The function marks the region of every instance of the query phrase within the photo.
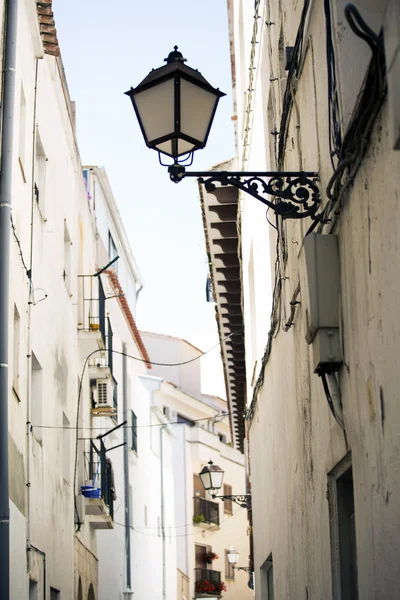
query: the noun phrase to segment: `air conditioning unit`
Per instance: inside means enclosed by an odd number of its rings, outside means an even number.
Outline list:
[[[96,379],[96,386],[94,392],[94,400],[97,408],[113,408],[113,387],[111,381],[107,378],[103,378],[99,379]]]

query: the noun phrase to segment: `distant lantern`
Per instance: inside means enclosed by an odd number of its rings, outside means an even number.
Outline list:
[[[218,465],[214,465],[212,461],[209,461],[208,465],[203,468],[199,475],[205,490],[219,490],[222,486],[224,473]]]
[[[165,60],[167,64],[157,69],[153,69],[147,76],[136,88],[132,88],[126,93],[131,99],[143,135],[147,146],[171,157],[177,162],[178,158],[192,153],[197,150],[205,147],[219,100],[225,94],[219,90],[211,86],[199,72],[185,65],[185,60],[176,45],[173,50]]]

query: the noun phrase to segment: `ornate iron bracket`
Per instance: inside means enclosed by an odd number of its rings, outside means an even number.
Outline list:
[[[205,187],[208,192],[213,192],[217,187],[216,183],[225,186],[234,186],[260,201],[284,219],[300,219],[308,217],[314,219],[321,202],[320,192],[317,184],[318,178],[318,173],[312,172],[235,172],[221,171],[187,172],[182,164],[175,164],[168,167],[171,180],[176,183],[187,177],[196,177]]]
[[[237,495],[214,495],[213,493],[212,497],[213,499],[218,498],[222,500],[230,500],[234,502],[243,508],[245,508],[249,510],[251,509],[251,494]]]
[[[236,567],[234,564],[233,566],[234,570],[236,570],[240,571],[240,570],[244,571],[248,573],[253,573],[254,571],[249,567]]]

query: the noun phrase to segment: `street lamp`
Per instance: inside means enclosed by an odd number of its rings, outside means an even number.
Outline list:
[[[218,465],[216,465],[210,460],[208,464],[202,470],[199,474],[199,476],[206,491],[218,490],[222,488],[224,472]],[[224,500],[231,500],[243,508],[251,509],[251,494],[235,495],[221,495],[211,494],[213,499],[218,498]]]
[[[227,556],[228,561],[233,567],[233,569],[240,570],[242,570],[248,573],[253,573],[252,569],[249,567],[238,567],[236,566],[239,558],[239,555],[237,551],[234,547],[235,546],[230,546],[230,550],[228,551]]]
[[[176,46],[165,60],[167,64],[157,69],[153,69],[137,87],[126,92],[132,102],[146,145],[158,152],[160,163],[168,168],[171,180],[176,183],[187,177],[195,177],[204,184],[208,192],[213,192],[217,186],[233,186],[263,203],[284,219],[290,218],[297,219],[308,217],[315,219],[321,200],[317,183],[318,179],[318,172],[243,172],[217,171],[187,172],[186,167],[192,165],[194,152],[205,147],[219,100],[225,94],[217,88],[212,87],[200,73],[184,64],[186,60]],[[162,163],[161,154],[172,158],[173,162],[169,165]]]
[[[210,460],[207,467],[206,465],[199,474],[202,483],[205,490],[207,491],[219,489],[222,487],[224,472],[218,465],[214,465],[212,461]]]
[[[165,60],[167,64],[157,69],[153,69],[136,88],[131,88],[126,94],[130,97],[147,146],[174,159],[177,164],[181,157],[189,157],[195,150],[204,149],[219,100],[225,94],[219,90],[212,87],[200,72],[185,65],[186,60],[175,45],[173,50]]]

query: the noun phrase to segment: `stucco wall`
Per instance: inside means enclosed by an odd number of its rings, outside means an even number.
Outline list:
[[[276,598],[332,598],[332,578],[330,526],[327,493],[329,472],[351,450],[353,469],[359,598],[397,598],[399,589],[395,559],[399,551],[399,413],[396,400],[396,358],[400,341],[397,324],[399,267],[397,257],[399,222],[399,154],[392,149],[387,103],[384,99],[373,129],[372,137],[358,173],[344,198],[338,230],[341,274],[341,336],[345,360],[339,372],[346,436],[332,417],[318,376],[313,373],[311,348],[305,341],[305,316],[300,292],[293,325],[286,333],[283,328],[290,314],[290,302],[299,280],[299,250],[310,221],[286,221],[285,228],[287,262],[281,256],[279,277],[282,289],[278,319],[264,380],[249,427],[254,528],[256,600],[268,598],[265,583],[261,579],[261,567],[272,552]],[[285,170],[319,170],[323,204],[327,201],[325,191],[332,173],[329,149],[325,23],[323,3],[313,3],[310,18],[306,21],[303,66],[290,119],[284,164]],[[282,105],[279,45],[282,30],[283,48],[294,43],[303,3],[260,3],[261,21],[274,23],[258,29],[256,51],[254,92],[247,170],[275,168],[271,132],[280,122]],[[254,369],[258,375],[270,325],[264,307],[271,308],[272,290],[270,279],[276,256],[276,232],[265,220],[265,209],[248,197],[243,197],[241,215],[243,296],[244,300],[247,373],[249,383]],[[355,37],[351,68],[358,76],[349,83],[348,57],[353,35],[343,17],[343,3],[336,1],[333,13],[342,123],[347,124],[371,52]],[[238,88],[238,154],[243,157],[244,120],[240,105],[246,97],[241,75],[250,65],[240,46],[251,47],[253,21],[240,31],[243,14],[254,14],[254,2],[231,2],[234,18],[233,28]],[[361,2],[358,7],[369,24],[377,30],[376,13],[382,14],[385,3]],[[267,111],[272,96],[275,113]],[[253,389],[249,384],[248,401],[252,401]],[[253,276],[247,266],[253,261]],[[269,219],[276,224],[270,210]]]

